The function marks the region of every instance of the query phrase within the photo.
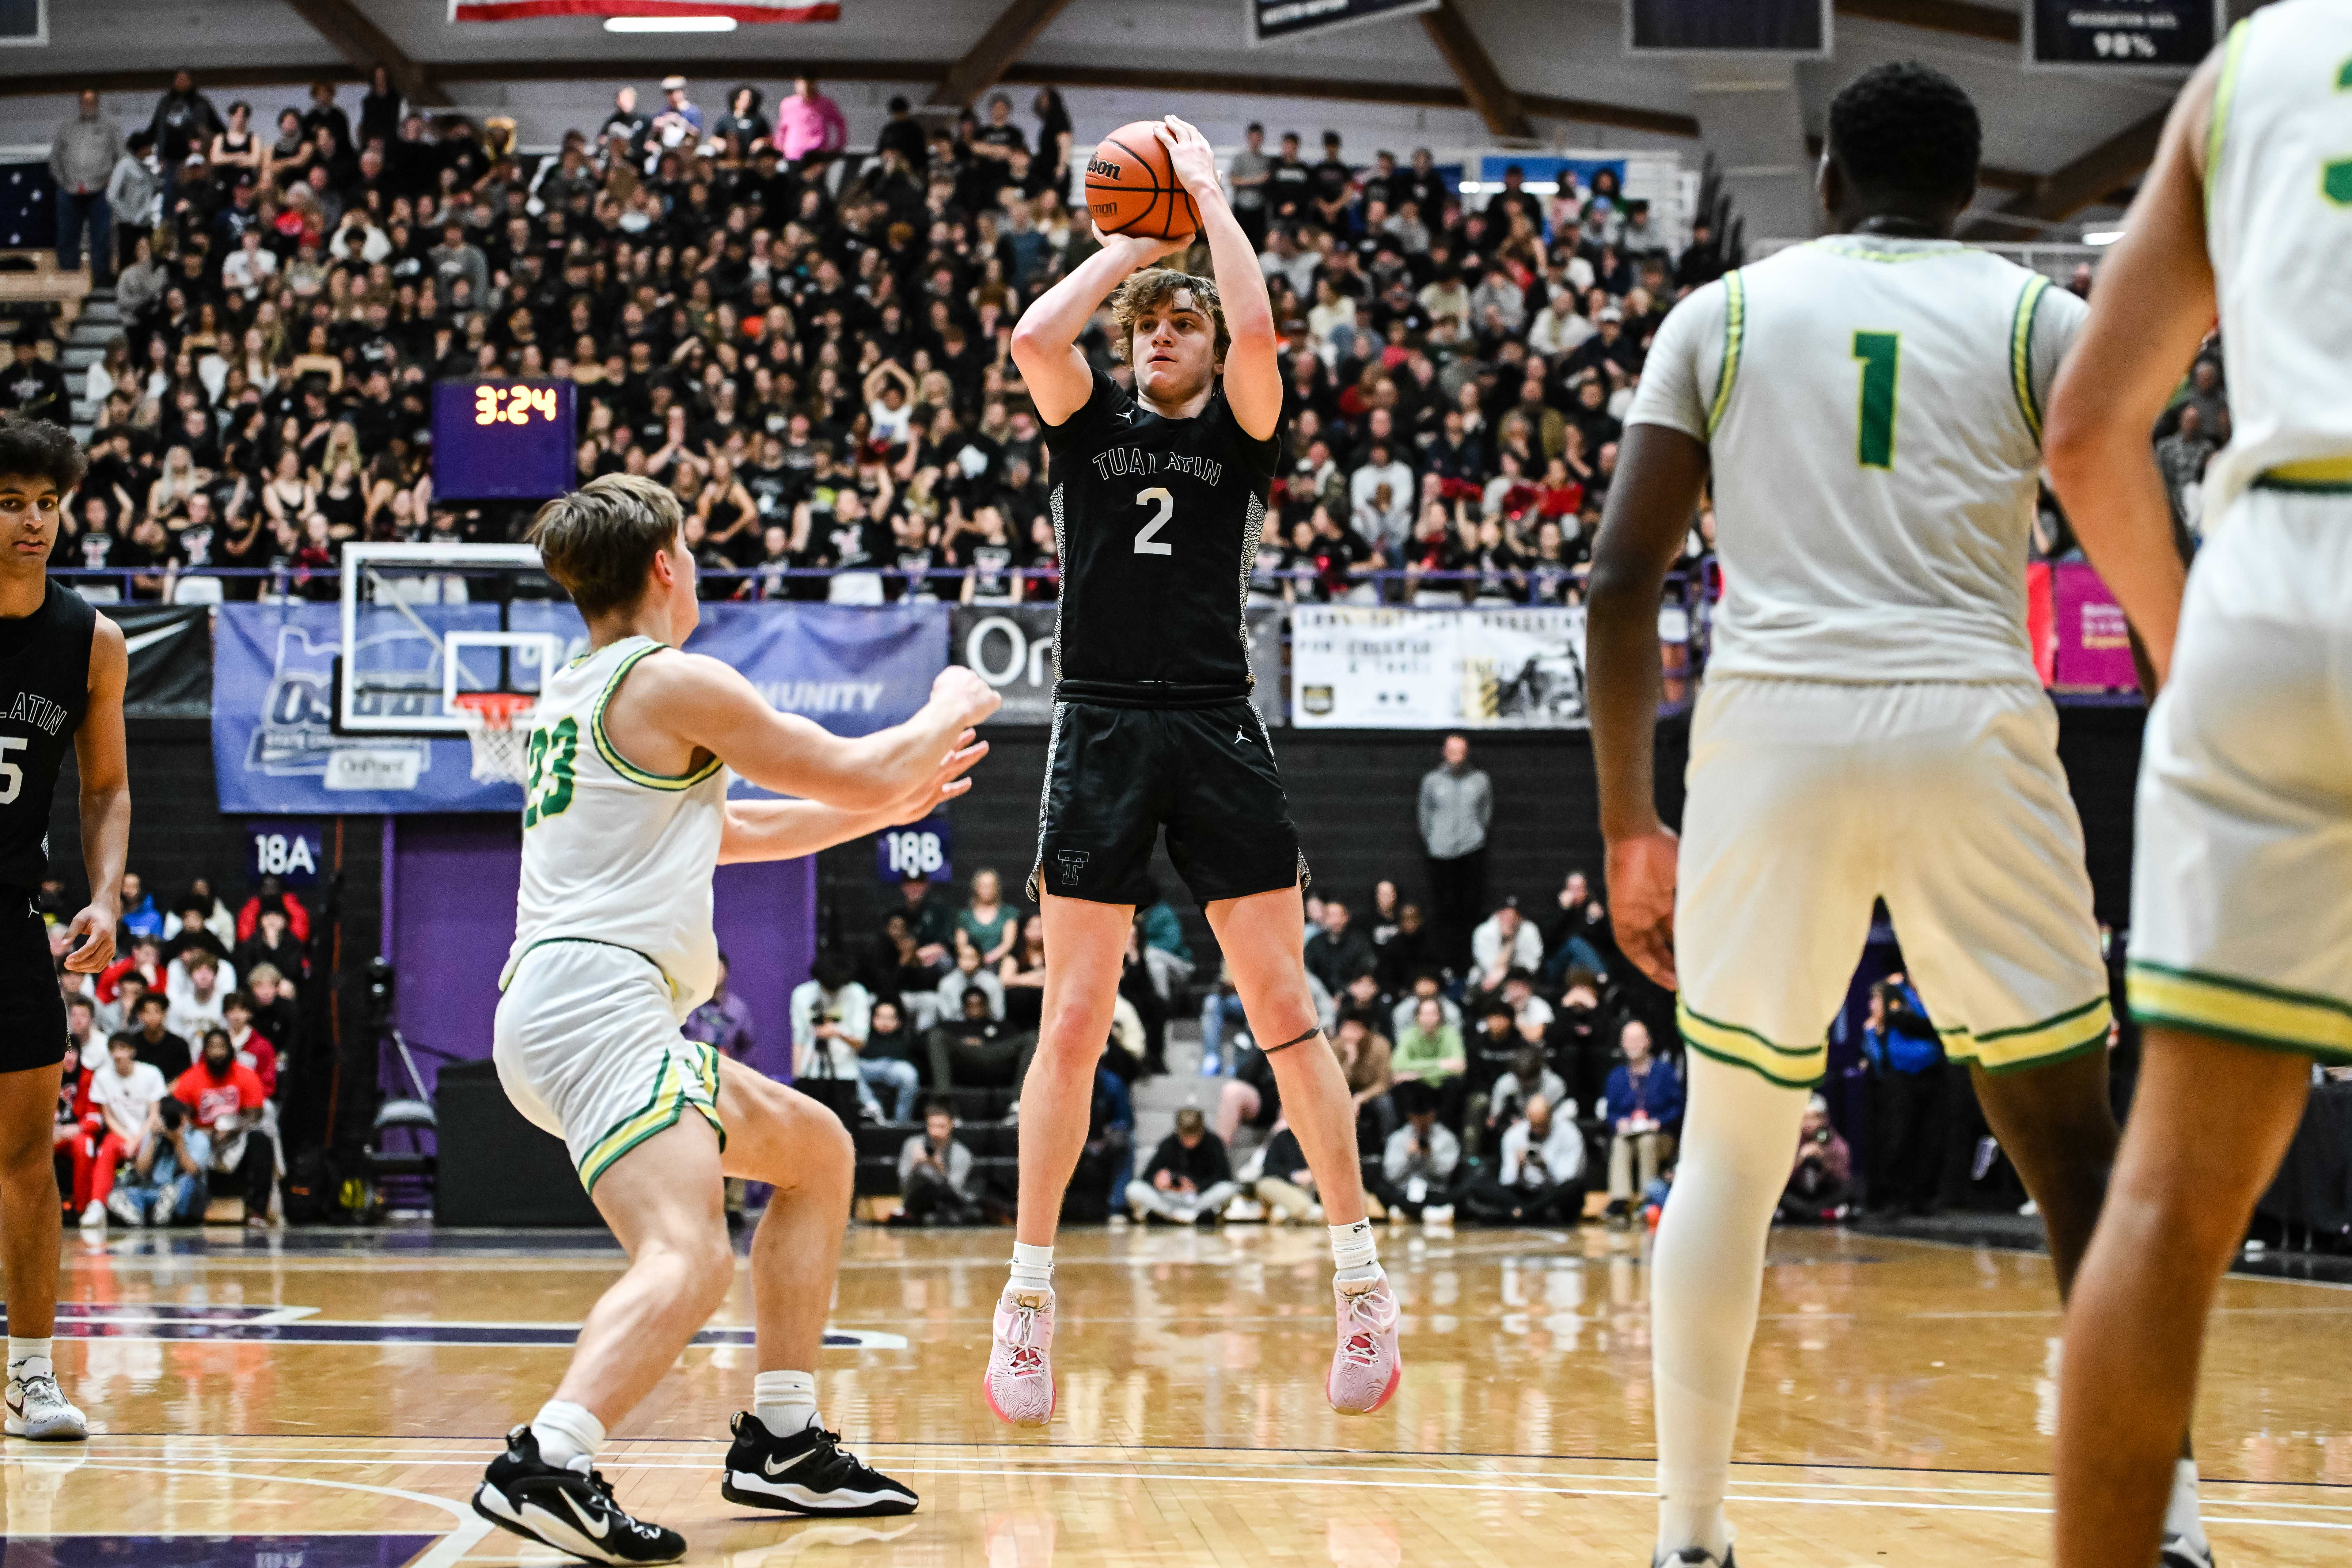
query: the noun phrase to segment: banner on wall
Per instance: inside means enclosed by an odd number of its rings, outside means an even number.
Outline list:
[[[956,605],[950,612],[950,660],[973,668],[998,691],[1003,704],[991,723],[1047,725],[1052,720],[1056,605],[1045,604],[1011,605]],[[1268,726],[1286,723],[1282,668],[1283,606],[1254,605],[1247,610],[1252,667],[1258,676],[1252,701]]]
[[[339,605],[225,605],[218,611],[213,665],[213,740],[219,806],[226,812],[309,815],[520,810],[520,786],[470,777],[470,748],[464,737],[332,733],[334,661],[341,649]],[[704,605],[701,626],[686,646],[740,669],[773,707],[808,718],[837,734],[861,736],[905,721],[922,706],[946,658],[947,610],[933,603],[871,608],[812,605]],[[575,654],[585,649],[584,626],[568,604],[530,600],[512,605],[510,630],[552,632]],[[471,626],[495,616],[493,605],[413,605],[426,627]],[[418,632],[419,657],[429,657],[430,642]],[[738,781],[737,794],[762,794]]]
[[[1441,0],[1244,0],[1253,45],[1288,40],[1351,26],[1402,17],[1436,9]]]
[[[548,17],[590,16],[641,17],[727,17],[741,23],[801,23],[839,21],[840,6],[832,0],[448,0],[450,22],[499,22]]]
[[[2137,690],[2138,686],[2125,614],[2094,568],[2084,563],[2055,563],[2049,568],[2054,647],[2049,684],[2057,690]]]
[[[1299,727],[1397,729],[1454,728],[1579,729],[1589,726],[1584,672],[1585,611],[1581,605],[1472,610],[1298,605],[1292,610],[1292,721]]]

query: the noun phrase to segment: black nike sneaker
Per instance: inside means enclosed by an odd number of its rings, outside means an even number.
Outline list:
[[[2214,1568],[2214,1560],[2210,1544],[2200,1545],[2179,1534],[2168,1534],[2164,1537],[2159,1558],[2159,1568]]]
[[[507,1451],[490,1463],[472,1502],[477,1513],[510,1532],[591,1562],[611,1564],[672,1563],[684,1557],[688,1545],[677,1532],[629,1517],[615,1502],[611,1486],[600,1473],[550,1465],[541,1458],[535,1436],[526,1424],[509,1432]]]
[[[754,1414],[740,1411],[732,1419],[733,1442],[725,1463],[721,1497],[736,1504],[809,1516],[844,1517],[904,1514],[914,1510],[919,1500],[910,1489],[878,1473],[839,1446],[839,1436],[816,1425],[789,1437],[774,1436]]]
[[[1717,1558],[1699,1546],[1683,1548],[1675,1553],[1657,1555],[1654,1560],[1653,1568],[1737,1568],[1729,1546],[1718,1565]]]

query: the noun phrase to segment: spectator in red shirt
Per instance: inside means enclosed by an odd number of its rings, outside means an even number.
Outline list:
[[[238,911],[236,925],[237,938],[240,943],[251,941],[258,926],[260,915],[266,908],[280,907],[284,910],[289,930],[296,942],[308,943],[310,928],[310,915],[299,897],[284,890],[280,879],[273,875],[262,879],[256,892]]]
[[[173,1084],[172,1096],[187,1107],[194,1121],[209,1136],[212,1145],[211,1170],[234,1173],[243,1187],[247,1227],[266,1228],[275,1174],[275,1146],[261,1126],[267,1093],[256,1070],[240,1063],[226,1030],[216,1028],[205,1033],[201,1058]]]
[[[265,1096],[275,1100],[281,1059],[274,1044],[254,1028],[255,1005],[250,993],[241,990],[231,994],[224,1005],[225,1025],[238,1064],[252,1069],[260,1080]]]

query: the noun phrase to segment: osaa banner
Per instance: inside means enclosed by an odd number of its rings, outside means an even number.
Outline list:
[[[1301,727],[1391,729],[1436,728],[1585,728],[1588,723],[1584,672],[1585,611],[1581,605],[1492,609],[1419,609],[1302,605],[1292,609],[1292,723]]]

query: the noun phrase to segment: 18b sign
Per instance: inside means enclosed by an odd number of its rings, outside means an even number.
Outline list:
[[[945,816],[935,816],[918,823],[884,831],[877,836],[877,874],[882,880],[894,883],[915,878],[941,883],[952,880],[950,821]]]
[[[277,876],[288,887],[308,887],[316,884],[323,858],[323,834],[319,826],[276,819],[250,822],[247,836],[249,848],[247,880],[257,881],[264,876]]]

